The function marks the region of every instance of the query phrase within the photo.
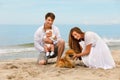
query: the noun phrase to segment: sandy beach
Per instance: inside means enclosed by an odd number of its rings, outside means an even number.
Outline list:
[[[71,69],[69,68],[59,68],[55,67],[55,64],[56,58],[51,59],[49,60],[49,64],[45,65],[40,65],[36,64],[36,60],[38,59],[34,58],[23,58],[11,60],[6,60],[0,61],[0,80],[120,80],[120,50],[112,50],[112,54],[116,64],[116,68],[108,70],[98,69],[92,69],[85,67],[83,63],[82,62],[82,61],[77,60],[76,63],[76,67]]]

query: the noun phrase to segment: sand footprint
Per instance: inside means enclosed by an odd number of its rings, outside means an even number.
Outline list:
[[[7,63],[7,64],[3,66],[3,69],[17,69],[20,68],[16,65],[11,63]]]

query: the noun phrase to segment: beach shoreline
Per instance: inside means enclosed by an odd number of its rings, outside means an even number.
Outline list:
[[[49,60],[49,64],[45,65],[39,65],[36,63],[37,59],[37,57],[32,57],[22,58],[6,60],[0,60],[0,80],[68,80],[66,79],[73,80],[120,80],[120,50],[112,50],[111,52],[116,64],[116,67],[113,69],[108,70],[98,69],[92,69],[85,67],[83,63],[81,62],[83,61],[77,61],[76,63],[76,67],[71,69],[67,68],[59,68],[55,67],[55,64],[56,58],[51,59]]]

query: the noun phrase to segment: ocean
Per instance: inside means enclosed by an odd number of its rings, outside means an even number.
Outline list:
[[[37,57],[39,53],[36,51],[33,45],[34,34],[35,32],[41,25],[0,25],[0,60],[7,59],[16,59],[22,57],[22,58],[25,57],[25,58],[28,57]],[[92,25],[76,24],[56,24],[56,27],[57,25],[59,29],[62,37],[65,41],[66,43],[68,42],[68,38],[69,32],[71,28],[76,26],[77,27],[81,28],[84,31],[93,31],[100,35],[105,42],[107,43],[111,50],[114,49],[120,49],[120,24],[118,25]],[[35,54],[32,54],[33,53]]]

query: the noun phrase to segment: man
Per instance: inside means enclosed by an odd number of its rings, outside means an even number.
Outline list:
[[[55,26],[53,24],[55,17],[54,13],[49,12],[49,14],[48,12],[45,16],[45,20],[44,25],[43,25],[40,27],[38,29],[35,33],[34,38],[34,45],[35,47],[40,53],[38,60],[38,64],[43,65],[47,64],[48,57],[46,56],[44,47],[44,43],[54,44],[55,49],[54,52],[55,54],[54,55],[49,57],[49,58],[53,58],[57,56],[57,60],[58,62],[61,57],[65,47],[65,43],[63,39],[62,39],[58,28]],[[48,29],[52,29],[53,31],[53,32],[57,38],[57,43],[55,40],[55,42],[48,38],[44,38],[45,34],[45,31]]]

